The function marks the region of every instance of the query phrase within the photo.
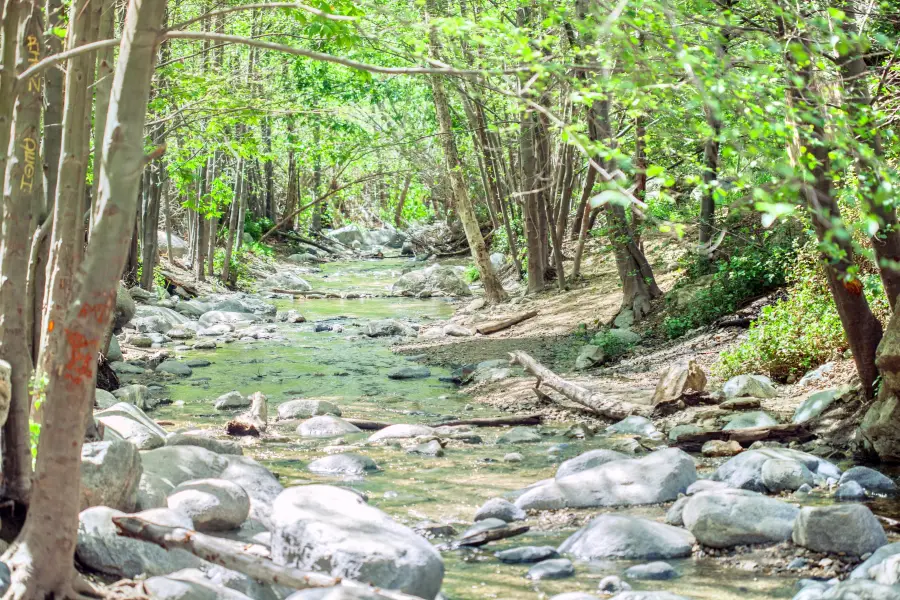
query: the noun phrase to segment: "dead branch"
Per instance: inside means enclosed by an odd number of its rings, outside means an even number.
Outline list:
[[[714,440],[731,441],[736,441],[743,446],[749,445],[756,441],[764,440],[783,441],[793,441],[804,442],[815,437],[804,424],[785,424],[778,425],[721,431],[708,431],[696,433],[686,433],[681,435],[675,440],[674,445],[686,451],[700,451],[704,443]]]
[[[538,378],[536,388],[542,385],[546,386],[571,400],[608,419],[620,420],[632,415],[649,416],[651,412],[651,407],[624,402],[619,399],[592,392],[582,387],[563,379],[552,371],[542,365],[524,351],[517,351],[510,354],[512,364],[519,364],[527,371]]]
[[[538,313],[535,309],[500,321],[484,324],[476,327],[476,331],[481,334],[487,335],[504,330],[524,321],[528,320],[537,316]]]

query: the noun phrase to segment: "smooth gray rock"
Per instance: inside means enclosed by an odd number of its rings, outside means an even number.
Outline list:
[[[472,293],[468,286],[457,273],[454,268],[436,264],[424,269],[409,272],[401,276],[392,286],[392,293],[404,296],[415,296],[425,293],[432,295],[439,292],[447,296],[471,296]]]
[[[164,334],[173,328],[184,325],[190,322],[189,318],[169,308],[158,306],[154,306],[142,304],[136,306],[135,317],[132,321],[132,325],[139,331],[145,333],[149,332],[162,333]]]
[[[239,592],[224,587],[189,579],[184,579],[176,576],[163,576],[151,577],[144,582],[142,587],[151,600],[253,600],[248,596]]]
[[[110,431],[114,432],[118,437],[132,443],[139,450],[151,450],[165,445],[165,431],[134,405],[123,402],[119,402],[108,409],[95,413],[96,420],[102,423]]]
[[[738,414],[729,420],[722,430],[725,431],[777,425],[779,422],[766,412],[760,411],[753,411]]]
[[[444,456],[444,450],[439,440],[432,440],[427,442],[419,444],[406,448],[406,452],[409,454],[434,457],[440,457]]]
[[[330,475],[361,476],[369,472],[378,471],[377,463],[369,457],[351,453],[330,455],[311,462],[307,467],[309,471],[319,474]]]
[[[428,600],[434,598],[440,590],[444,569],[440,554],[429,542],[408,528],[394,521],[383,512],[369,505],[357,494],[351,491],[329,486],[309,485],[285,490],[276,500],[272,509],[272,558],[276,564],[320,571],[414,594]]]
[[[615,595],[609,600],[692,600],[689,598],[665,591],[626,591]]]
[[[568,593],[558,594],[551,597],[550,600],[600,600],[598,597],[587,593],[579,592],[566,592]]]
[[[461,539],[466,539],[484,532],[495,529],[505,529],[509,523],[501,519],[493,517],[490,517],[476,522],[470,527],[464,531],[460,538]]]
[[[142,472],[141,458],[135,446],[127,441],[103,441],[83,444],[81,455],[81,510],[95,506],[104,506],[128,512],[134,510],[136,504],[138,486]]]
[[[309,418],[314,416],[327,415],[331,415],[340,417],[342,413],[339,407],[332,403],[324,400],[312,399],[296,399],[278,405],[277,410],[278,420],[284,420],[302,418]]]
[[[259,283],[261,289],[281,289],[293,291],[311,291],[312,287],[309,283],[297,275],[293,273],[283,271],[275,274],[268,277]]]
[[[136,313],[136,306],[134,298],[124,286],[120,283],[117,287],[113,321],[113,327],[114,331],[118,331],[134,317]]]
[[[603,449],[597,449],[588,451],[574,458],[562,462],[556,472],[556,478],[559,479],[617,460],[629,459],[630,457],[622,453],[611,450]]]
[[[882,546],[873,552],[869,558],[854,569],[849,576],[849,579],[869,579],[869,569],[881,563],[890,557],[895,555],[900,554],[900,541]]]
[[[877,493],[893,493],[897,491],[897,486],[893,480],[879,472],[873,469],[862,466],[857,466],[849,469],[842,475],[839,481],[842,484],[852,481],[859,483],[866,491]]]
[[[185,364],[174,360],[165,360],[157,366],[155,370],[159,372],[167,373],[179,376],[190,376],[193,372],[191,368]]]
[[[424,425],[410,424],[396,424],[377,431],[368,438],[368,442],[379,442],[385,440],[390,440],[409,439],[424,436],[431,436],[435,433],[433,428]]]
[[[76,557],[80,563],[94,571],[116,577],[133,578],[143,573],[150,575],[164,575],[186,567],[198,567],[205,563],[184,550],[165,550],[154,544],[118,535],[111,518],[126,514],[107,507],[99,506],[86,509],[79,514],[78,537],[76,548]],[[138,513],[141,517],[158,524],[192,529],[193,525],[188,517],[167,509]]]
[[[501,435],[497,440],[496,444],[513,444],[536,443],[542,441],[542,437],[538,432],[531,428],[525,427],[513,427]]]
[[[668,510],[665,517],[665,523],[670,525],[679,527],[684,525],[683,520],[683,513],[684,507],[691,497],[689,496],[682,496],[675,501],[675,502]]]
[[[120,345],[117,337],[114,334],[110,339],[109,346],[107,350],[106,357],[110,362],[116,361],[120,361],[124,360],[124,356]]]
[[[549,559],[558,558],[559,554],[555,548],[548,546],[525,546],[523,547],[513,548],[497,552],[493,555],[499,560],[504,563],[511,564],[534,563]]]
[[[140,384],[133,384],[119,387],[111,393],[118,401],[127,403],[133,405],[142,411],[151,410],[158,405],[158,400],[153,398],[148,387]],[[143,372],[143,367],[140,371]]]
[[[691,497],[684,507],[682,515],[685,527],[704,545],[716,548],[726,548],[738,545],[776,543],[790,539],[795,520],[799,511],[796,507],[776,499],[743,490],[728,490],[726,491],[704,492]]]
[[[614,594],[626,591],[630,591],[632,589],[630,585],[618,576],[614,575],[610,575],[601,579],[598,585],[598,590],[605,594]]]
[[[252,401],[239,392],[235,390],[222,395],[217,398],[214,404],[214,408],[218,410],[231,410],[251,407]]]
[[[338,417],[327,415],[321,415],[309,419],[300,424],[297,428],[297,433],[304,437],[317,437],[321,438],[336,437],[351,433],[357,433],[361,431],[358,427]]]
[[[166,437],[166,446],[173,446],[185,445],[190,446],[197,446],[218,454],[235,455],[243,455],[243,450],[240,444],[231,440],[221,440],[199,433],[184,432],[186,433],[169,433]]]
[[[656,432],[656,428],[650,420],[644,417],[632,415],[606,428],[607,433],[634,434],[648,436]]]
[[[806,466],[810,472],[825,479],[832,477],[836,479],[840,479],[840,470],[834,465],[825,460],[811,454],[788,448],[781,448],[767,447],[754,450],[748,450],[732,458],[720,466],[712,476],[712,480],[725,483],[729,487],[746,489],[762,492],[768,491],[762,480],[762,469],[764,464],[771,459],[786,460],[793,460]]]
[[[727,399],[739,397],[752,397],[764,399],[776,397],[777,393],[769,378],[761,375],[739,375],[728,380],[723,387],[723,393]]]
[[[245,490],[235,483],[221,479],[201,479],[185,482],[177,486],[167,498],[167,507],[190,517],[198,531],[225,531],[238,528],[248,518],[250,510],[250,500]]]
[[[555,579],[560,579],[570,577],[575,574],[574,566],[569,559],[561,558],[545,560],[534,565],[527,572],[526,577],[532,580]]]
[[[116,404],[119,400],[110,392],[97,388],[95,391],[95,406],[101,410],[109,408]]]
[[[431,376],[431,372],[429,368],[421,365],[415,365],[413,366],[406,366],[397,368],[390,371],[387,376],[389,379],[398,380],[421,379],[426,378]]]
[[[502,498],[493,498],[481,506],[476,513],[473,520],[477,522],[489,518],[497,518],[506,522],[510,522],[522,520],[526,519],[526,513],[509,501]]]
[[[219,326],[228,326],[230,331],[234,327],[256,323],[260,321],[260,317],[251,313],[216,310],[212,310],[203,314],[198,320],[198,324],[201,329],[210,329]],[[197,334],[203,335],[202,331]]]
[[[606,333],[610,336],[627,345],[637,344],[641,339],[641,335],[627,328],[612,328]]]
[[[418,335],[415,329],[406,323],[393,319],[385,319],[367,322],[364,332],[368,337],[389,337],[393,336],[414,337]]]
[[[647,560],[667,559],[689,556],[696,539],[688,531],[639,517],[621,514],[604,514],[595,518],[564,541],[558,551],[563,554],[570,554],[582,560],[618,559]]]
[[[836,387],[819,391],[810,394],[796,410],[792,418],[792,422],[796,424],[804,423],[820,416],[824,411],[828,409],[835,399],[839,396],[840,392]]]
[[[656,561],[650,563],[632,566],[625,571],[625,577],[630,579],[645,580],[666,580],[678,578],[680,575],[669,563],[662,561]]]
[[[598,346],[589,344],[582,347],[576,359],[575,366],[575,370],[585,370],[604,362],[605,358],[605,352]]]
[[[851,581],[843,581],[826,590],[821,597],[821,600],[897,600],[900,596],[900,586],[894,585],[883,585],[872,581],[862,580],[855,580]]]
[[[857,481],[848,481],[839,485],[834,496],[837,501],[842,502],[862,501],[867,497],[864,489]]]
[[[216,295],[210,298],[206,304],[209,310],[228,312],[247,313],[263,317],[272,317],[276,315],[278,309],[275,305],[253,296],[242,294],[230,294]]]
[[[761,482],[770,493],[778,493],[786,491],[793,492],[805,484],[814,485],[814,477],[811,471],[803,464],[793,460],[783,459],[774,459],[764,462],[761,471]]]
[[[572,475],[542,483],[527,490],[514,503],[524,510],[535,509],[582,508],[605,506],[624,506],[659,503],[674,500],[696,480],[696,469],[693,458],[677,448],[667,448],[652,453],[642,458],[613,461]]]
[[[880,523],[866,506],[859,504],[840,505],[817,507],[806,507],[802,508],[794,524],[792,537],[795,544],[819,552],[838,553],[843,552],[857,557],[874,551],[888,543],[887,539]]]
[[[670,430],[668,434],[668,438],[670,442],[676,441],[680,435],[693,434],[699,433],[703,431],[703,428],[694,424],[683,424],[681,425],[677,425]]]

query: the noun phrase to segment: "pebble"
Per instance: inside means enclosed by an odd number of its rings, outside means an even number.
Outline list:
[[[598,587],[599,591],[609,594],[615,594],[621,592],[629,591],[632,589],[630,585],[619,577],[614,575],[609,575],[600,580]]]

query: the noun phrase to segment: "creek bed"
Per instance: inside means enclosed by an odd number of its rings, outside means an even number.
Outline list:
[[[466,409],[469,398],[438,378],[449,374],[449,368],[431,368],[430,378],[394,382],[385,375],[392,369],[412,364],[407,357],[392,353],[387,340],[362,337],[351,324],[386,318],[408,319],[425,324],[451,316],[457,305],[445,299],[372,298],[278,301],[279,310],[296,309],[309,321],[300,325],[278,324],[278,332],[286,341],[233,342],[213,352],[189,351],[183,357],[210,359],[212,366],[196,369],[191,377],[167,384],[173,404],[159,408],[154,417],[175,423],[176,427],[221,429],[232,413],[215,411],[212,406],[215,397],[235,389],[247,394],[261,390],[269,399],[270,421],[278,404],[298,397],[326,399],[340,406],[344,417],[401,423],[433,423],[448,415],[471,417],[501,416],[496,410],[477,404]],[[479,429],[484,444],[446,447],[444,457],[417,456],[391,446],[351,449],[372,458],[382,470],[355,481],[310,474],[305,465],[325,455],[321,448],[334,442],[298,439],[285,443],[253,443],[244,451],[276,473],[285,487],[313,483],[348,485],[368,495],[371,503],[410,527],[425,520],[452,525],[461,533],[484,501],[553,476],[559,461],[596,447],[591,441],[572,441],[562,436],[566,423],[543,427],[544,439],[536,444],[495,445],[501,429]],[[532,582],[524,578],[528,565],[503,565],[492,556],[494,551],[525,545],[557,545],[599,510],[567,511],[559,526],[548,528],[543,518],[528,519],[535,527],[524,536],[487,545],[482,551],[459,550],[443,552],[446,570],[442,592],[448,600],[496,598],[541,598],[568,591],[596,592],[598,581],[605,575],[622,573],[632,562],[577,564],[575,577],[561,580]],[[756,572],[723,568],[711,560],[670,560],[683,577],[663,582],[630,582],[636,590],[664,589],[700,600],[757,600],[792,597],[795,578],[763,576]],[[384,293],[407,261],[387,260],[324,264],[320,273],[304,275],[316,290]],[[314,332],[315,321],[335,321],[347,326],[344,332]],[[626,512],[662,519],[665,507],[639,507]],[[521,463],[504,463],[504,455],[515,450],[525,457]],[[348,445],[366,438],[367,432],[343,437]],[[547,454],[551,445],[568,444],[559,454]]]

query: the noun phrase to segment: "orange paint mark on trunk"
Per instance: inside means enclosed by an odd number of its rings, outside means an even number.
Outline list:
[[[87,318],[90,317],[94,317],[99,324],[104,325],[107,323],[111,308],[109,303],[97,303],[93,304],[85,303],[79,312],[79,317]]]
[[[65,367],[64,377],[77,385],[81,385],[86,379],[92,379],[94,375],[94,368],[99,347],[99,341],[95,339],[88,339],[80,332],[64,329],[69,348],[69,360]]]

